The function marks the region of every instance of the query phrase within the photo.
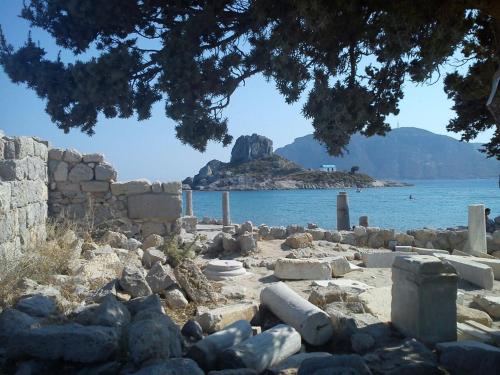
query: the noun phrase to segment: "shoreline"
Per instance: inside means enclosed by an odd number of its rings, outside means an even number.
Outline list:
[[[204,188],[200,186],[197,186],[193,188],[188,188],[188,186],[183,186],[183,191],[188,191],[188,190],[204,192],[229,191],[288,191],[292,190],[296,191],[301,190],[328,190],[351,189],[364,189],[381,188],[404,187],[411,187],[415,185],[406,182],[375,180],[371,186],[324,186],[313,184],[298,187],[288,186],[279,187],[269,186],[251,187],[225,186],[210,188]]]

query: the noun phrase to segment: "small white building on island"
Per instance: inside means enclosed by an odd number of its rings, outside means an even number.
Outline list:
[[[336,165],[330,164],[323,164],[325,165],[321,165],[320,169],[321,171],[330,172],[336,172],[337,170]]]

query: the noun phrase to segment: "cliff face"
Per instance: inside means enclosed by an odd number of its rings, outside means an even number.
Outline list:
[[[273,155],[273,142],[269,138],[255,134],[250,135],[252,136],[242,136],[237,139],[231,153],[231,164],[237,164],[259,159]]]
[[[276,154],[280,155],[304,167],[317,169],[322,164],[335,164],[338,170],[348,170],[355,165],[360,167],[360,171],[376,178],[407,179],[449,179],[497,177],[500,171],[500,163],[496,160],[486,158],[484,154],[478,151],[480,145],[472,143],[464,143],[447,136],[438,135],[422,129],[414,128],[402,128],[393,130],[384,137],[378,136],[367,138],[360,135],[353,136],[347,148],[348,152],[342,157],[331,157],[323,146],[310,135],[295,139],[293,143],[276,150]]]

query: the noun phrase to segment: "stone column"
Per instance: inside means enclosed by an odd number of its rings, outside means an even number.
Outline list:
[[[391,323],[404,335],[415,338],[430,346],[440,342],[457,341],[457,310],[456,306],[457,290],[457,275],[455,269],[450,265],[433,256],[421,255],[403,255],[395,258],[392,268],[392,282]]]
[[[227,226],[231,224],[230,212],[229,193],[228,191],[224,191],[222,197],[222,201],[223,221],[223,226]]]
[[[227,326],[222,330],[212,334],[199,341],[191,347],[186,356],[196,361],[201,368],[206,371],[210,371],[216,367],[216,361],[221,352],[228,348],[232,347],[249,338],[252,336],[252,328],[248,321],[243,320],[239,320]]]
[[[369,227],[368,216],[360,216],[359,219],[359,225],[365,227]]]
[[[301,346],[301,336],[295,329],[287,325],[280,324],[257,335],[253,336],[238,344],[222,352],[219,358],[219,367],[222,369],[235,369],[248,368],[253,369],[259,374],[267,368],[275,366],[300,350]]]
[[[333,334],[333,327],[329,317],[325,312],[303,298],[282,282],[278,282],[262,290],[260,296],[261,304],[267,306],[279,319],[295,328],[306,342],[314,346],[322,345],[329,341]]]
[[[186,190],[186,216],[193,216],[193,212],[192,197],[192,190]]]
[[[346,192],[340,192],[337,197],[337,230],[351,230],[350,223],[349,214],[348,197]]]
[[[487,251],[486,233],[485,212],[485,207],[481,203],[476,205],[469,205],[468,210],[468,248],[464,249],[467,251],[477,252],[481,252],[486,253]]]

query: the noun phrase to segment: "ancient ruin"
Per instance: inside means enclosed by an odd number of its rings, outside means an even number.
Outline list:
[[[118,173],[101,154],[82,154],[75,150],[52,148],[48,143],[33,137],[0,137],[0,256],[1,262],[0,363],[1,373],[38,374],[52,373],[97,374],[309,374],[332,373],[373,374],[425,373],[494,374],[500,366],[500,229],[489,235],[484,231],[484,205],[469,206],[469,227],[443,230],[417,229],[404,232],[368,226],[368,216],[359,217],[359,225],[351,229],[347,193],[340,192],[337,199],[338,229],[323,229],[314,224],[273,227],[248,221],[236,225],[231,219],[230,191],[221,192],[222,219],[196,218],[196,197],[191,190],[185,190],[185,216],[182,212],[183,191],[180,182],[118,181]],[[269,144],[257,149],[242,147],[242,154],[253,156],[268,152]]]

